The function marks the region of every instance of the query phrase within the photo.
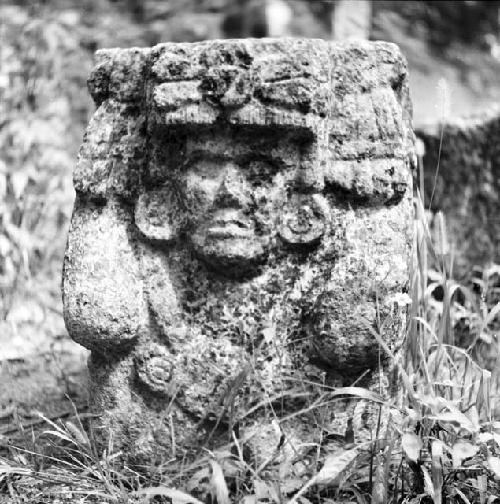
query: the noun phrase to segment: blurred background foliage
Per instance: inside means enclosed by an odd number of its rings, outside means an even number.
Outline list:
[[[61,265],[74,195],[71,185],[71,174],[85,126],[94,108],[86,89],[86,79],[92,65],[93,52],[101,47],[150,45],[165,41],[187,41],[240,36],[264,36],[272,33],[269,22],[281,24],[279,19],[268,19],[270,12],[279,17],[285,11],[269,10],[269,0],[37,0],[5,1],[0,4],[0,360],[42,351],[49,345],[66,342],[61,312],[60,289]],[[443,76],[450,82],[454,113],[475,111],[500,99],[500,87],[496,77],[500,69],[500,1],[372,1],[370,37],[398,42],[409,60],[416,123],[436,120],[439,116],[439,95],[431,91]],[[286,22],[280,25],[284,35],[333,38],[332,24],[337,2],[317,0],[279,0],[288,10]]]

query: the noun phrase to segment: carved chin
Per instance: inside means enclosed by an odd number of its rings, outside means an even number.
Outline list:
[[[263,262],[266,256],[266,252],[263,241],[253,236],[252,239],[239,237],[213,238],[206,238],[195,234],[192,238],[193,247],[196,254],[209,268],[217,271],[226,276],[236,277],[248,274],[255,270],[257,266]]]

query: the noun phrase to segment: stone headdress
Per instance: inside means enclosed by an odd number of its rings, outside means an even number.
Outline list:
[[[179,44],[167,43],[150,48],[110,49],[97,51],[97,63],[87,84],[98,107],[90,123],[75,172],[76,192],[100,199],[113,195],[132,199],[140,185],[147,163],[148,144],[151,133],[157,128],[200,127],[220,124],[291,129],[302,132],[310,141],[303,168],[303,177],[306,184],[319,190],[337,190],[353,198],[377,204],[386,204],[401,199],[408,187],[408,170],[413,144],[410,122],[406,64],[395,45],[383,42],[352,44],[300,39],[248,39]]]

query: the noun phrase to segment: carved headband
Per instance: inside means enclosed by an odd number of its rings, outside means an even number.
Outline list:
[[[324,186],[347,192],[354,197],[386,205],[401,198],[408,187],[408,163],[413,141],[409,116],[403,115],[408,97],[406,64],[402,56],[389,43],[335,43],[313,40],[248,39],[184,44],[164,43],[151,48],[109,49],[96,52],[96,65],[87,84],[98,108],[92,120],[99,122],[99,128],[92,126],[93,136],[86,136],[75,172],[75,187],[79,192],[101,197],[114,193],[127,197],[133,195],[141,179],[141,173],[147,161],[145,153],[147,137],[156,127],[175,128],[219,124],[279,127],[302,131],[312,139],[305,169],[313,172],[320,191]]]

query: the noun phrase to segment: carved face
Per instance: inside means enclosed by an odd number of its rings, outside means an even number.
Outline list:
[[[248,133],[226,130],[206,133],[187,141],[185,170],[183,175],[185,198],[189,211],[188,238],[195,252],[208,266],[229,275],[247,273],[264,260],[274,243],[279,219],[293,185],[296,170],[300,161],[299,147],[286,140],[274,141],[262,133]]]
[[[152,163],[152,168],[164,173],[163,182],[150,189],[146,188],[139,197],[135,209],[135,222],[145,236],[151,240],[169,241],[179,236],[209,268],[231,277],[245,276],[255,272],[276,246],[304,248],[318,244],[325,228],[325,199],[319,194],[304,190],[302,159],[310,141],[296,132],[262,128],[213,127],[183,134],[184,140],[177,144],[174,155],[162,153],[163,146],[170,147],[170,143],[158,136],[159,153]]]

